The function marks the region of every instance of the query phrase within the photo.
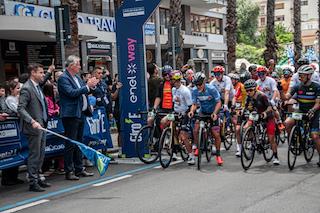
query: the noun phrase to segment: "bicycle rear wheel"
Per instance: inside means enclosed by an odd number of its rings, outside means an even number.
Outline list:
[[[201,168],[201,164],[202,152],[204,148],[204,140],[205,140],[203,128],[200,128],[199,132],[198,141],[199,145],[198,146],[198,153],[197,168],[199,171]]]
[[[266,133],[266,130],[264,130],[262,134],[263,134],[262,137],[261,145],[262,147],[263,156],[266,162],[270,162],[272,160],[273,154],[272,147],[269,141],[268,137]]]
[[[158,159],[159,153],[158,151],[159,147],[159,138],[155,138],[154,135],[154,130],[152,126],[146,126],[142,127],[139,131],[136,137],[135,144],[135,148],[138,158],[143,162],[147,164],[153,163],[154,162]]]
[[[225,136],[225,138],[223,142],[225,149],[228,150],[231,148],[232,144],[235,139],[235,130],[232,124],[230,123],[229,129],[228,131],[228,127],[226,127],[224,132]]]
[[[255,136],[254,129],[251,127],[249,127],[249,128],[245,130],[243,137],[242,143],[241,162],[241,164],[244,170],[248,170],[250,167],[253,161],[255,153],[256,138]]]
[[[299,129],[297,126],[294,126],[291,131],[289,136],[288,143],[288,151],[287,156],[288,166],[290,170],[293,170],[294,168],[297,156],[299,153],[300,152],[299,149],[301,139]]]
[[[170,164],[172,160],[173,154],[173,145],[172,136],[172,132],[170,127],[167,127],[162,133],[161,137],[160,138],[159,153],[159,157],[160,163],[163,168],[167,168]]]
[[[309,134],[305,139],[304,155],[306,162],[310,162],[312,159],[314,154],[314,150],[315,148],[314,143],[311,137],[310,136]]]

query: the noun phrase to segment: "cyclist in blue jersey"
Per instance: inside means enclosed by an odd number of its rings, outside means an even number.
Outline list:
[[[192,91],[192,98],[193,104],[188,115],[191,119],[196,111],[199,103],[200,107],[200,114],[207,115],[211,115],[212,128],[211,131],[214,138],[217,151],[216,152],[216,160],[218,165],[222,165],[223,161],[220,154],[221,139],[220,134],[220,129],[218,119],[218,114],[222,105],[220,98],[221,98],[219,93],[215,86],[207,84],[205,83],[206,78],[204,74],[198,71],[195,76],[193,82],[195,86]],[[198,137],[200,126],[199,120],[197,120],[194,127],[194,140],[195,144],[198,144]]]

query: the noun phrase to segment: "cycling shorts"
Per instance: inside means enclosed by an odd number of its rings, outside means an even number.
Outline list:
[[[319,135],[320,130],[319,126],[320,118],[320,113],[318,110],[314,115],[310,122],[311,126],[310,124],[310,129],[311,133],[318,133]]]
[[[220,131],[219,114],[217,120],[213,121],[212,118],[201,118],[201,120],[206,121],[208,124],[209,122],[211,126],[214,131]],[[210,115],[213,113],[208,113],[200,112],[200,115],[204,115],[207,116],[205,115]]]

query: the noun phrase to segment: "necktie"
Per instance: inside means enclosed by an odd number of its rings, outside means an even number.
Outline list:
[[[42,107],[43,120],[46,122],[47,120],[47,111],[45,103],[44,97],[39,85],[36,86],[38,92],[40,96],[40,100]]]

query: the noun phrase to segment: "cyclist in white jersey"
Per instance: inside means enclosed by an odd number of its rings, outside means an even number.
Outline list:
[[[174,112],[182,115],[182,121],[181,130],[178,136],[179,140],[183,142],[187,150],[189,155],[188,162],[189,165],[194,165],[195,163],[195,159],[191,144],[189,143],[189,139],[190,137],[189,132],[191,132],[191,128],[189,124],[189,118],[187,115],[193,103],[192,99],[192,95],[190,89],[186,86],[181,83],[181,81],[183,78],[182,73],[178,70],[176,70],[172,72],[171,81],[174,87],[172,88],[172,92],[174,107]],[[164,128],[169,125],[170,121],[169,123],[168,119],[166,115],[161,121],[162,124]]]
[[[210,85],[214,85],[218,90],[220,94],[222,100],[224,104],[223,108],[225,111],[230,109],[228,108],[231,107],[231,103],[235,93],[231,79],[229,76],[224,75],[225,69],[221,66],[217,66],[213,68],[212,73],[213,74],[215,78],[210,82]]]
[[[277,97],[279,97],[279,92],[277,88],[277,84],[275,80],[272,78],[267,76],[268,70],[266,67],[262,66],[261,66],[257,68],[257,71],[259,79],[257,81],[258,90],[259,90],[267,95],[268,99],[272,105],[274,107],[277,100]]]

